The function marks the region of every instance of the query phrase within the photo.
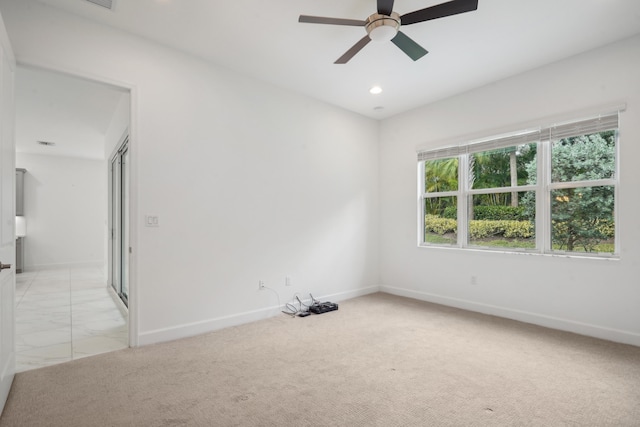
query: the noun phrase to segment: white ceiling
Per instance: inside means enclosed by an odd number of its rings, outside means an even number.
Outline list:
[[[363,28],[297,23],[299,14],[363,20],[376,11],[376,0],[114,0],[115,8],[111,11],[83,0],[39,0],[44,3],[196,55],[235,71],[327,102],[378,120],[450,96],[640,33],[640,0],[480,0],[477,11],[403,27],[402,31],[428,50],[429,54],[415,63],[391,43],[370,43],[346,65],[334,65],[334,61],[366,34]],[[104,158],[104,137],[120,99],[126,92],[117,88],[51,72],[21,67],[16,78],[16,140],[18,152],[23,152],[100,159]],[[396,0],[394,10],[402,14],[437,4],[444,0]],[[382,85],[383,93],[374,97],[368,91],[372,85]],[[37,141],[56,142],[55,148],[38,145]]]
[[[363,20],[376,11],[376,0],[115,0],[113,11],[82,0],[39,0],[44,3],[196,55],[243,74],[328,102],[373,118],[381,119],[459,93],[640,33],[640,0],[480,0],[476,11],[402,27],[402,31],[431,52],[415,63],[391,43],[370,43],[345,66],[332,63],[365,34],[364,28],[297,23],[298,16],[302,14]],[[394,10],[402,14],[437,4],[444,0],[396,0]],[[372,85],[382,85],[383,93],[374,97],[368,91]]]
[[[26,153],[88,158],[95,159],[104,159],[105,137],[121,97],[128,96],[128,91],[110,86],[52,72],[29,68],[19,67],[16,76],[16,151]],[[42,146],[37,141],[53,142],[56,146]]]

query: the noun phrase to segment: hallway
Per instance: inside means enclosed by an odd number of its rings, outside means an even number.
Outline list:
[[[99,268],[64,268],[26,272],[16,275],[16,372],[38,368],[128,347],[128,324],[125,310],[119,307],[105,283],[103,270]]]

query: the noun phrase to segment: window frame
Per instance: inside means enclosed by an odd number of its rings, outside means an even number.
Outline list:
[[[417,180],[418,188],[418,246],[428,248],[444,248],[511,253],[519,253],[560,256],[616,259],[620,258],[619,203],[620,151],[619,140],[620,128],[619,113],[624,110],[619,108],[614,111],[584,119],[574,120],[552,125],[471,141],[466,141],[459,145],[433,150],[418,150]],[[552,206],[551,193],[557,189],[609,186],[614,188],[614,253],[584,252],[554,250],[552,239]],[[501,193],[511,193],[515,191],[520,192],[535,191],[535,248],[490,247],[470,244],[468,208],[475,195]],[[602,132],[608,130],[615,130],[614,172],[612,177],[603,179],[559,182],[552,182],[551,177],[553,142],[571,136],[579,136]],[[537,174],[536,185],[528,185],[475,189],[471,188],[469,177],[470,155],[498,148],[514,147],[536,142]],[[425,203],[427,198],[457,197],[457,240],[455,244],[430,243],[425,241]],[[425,184],[425,161],[458,157],[458,191],[427,192]]]

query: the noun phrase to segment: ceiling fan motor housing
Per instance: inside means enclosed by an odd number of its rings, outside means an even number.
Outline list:
[[[365,27],[370,39],[376,41],[388,41],[394,38],[399,30],[401,23],[400,14],[393,12],[389,16],[376,13],[367,18]]]

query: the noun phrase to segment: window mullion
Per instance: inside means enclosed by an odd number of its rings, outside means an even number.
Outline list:
[[[525,185],[527,186],[507,187],[495,187],[480,189],[470,189],[467,191],[468,195],[480,195],[484,194],[505,193],[510,193],[515,191],[520,192],[530,191],[534,191],[537,189],[537,185]]]
[[[535,220],[536,234],[536,249],[542,253],[549,251],[551,244],[551,233],[550,192],[548,188],[550,181],[550,169],[551,165],[550,152],[550,145],[549,141],[540,141],[538,144],[537,184],[536,197],[536,216]]]
[[[599,180],[573,181],[549,183],[548,187],[550,191],[553,190],[572,188],[590,187],[607,186],[616,186],[616,179],[601,179]]]
[[[459,180],[457,206],[458,246],[465,247],[468,245],[468,207],[469,175],[469,154],[463,154],[459,156]]]
[[[444,197],[457,196],[459,195],[459,191],[442,191],[444,192],[440,192],[434,193],[435,192],[428,193],[424,193],[420,196],[425,199],[432,198],[437,198]]]
[[[418,245],[421,245],[425,243],[425,194],[424,192],[426,187],[425,182],[425,161],[419,161],[418,164],[417,189],[417,193],[418,204],[417,208],[418,214],[418,231],[417,235]]]
[[[614,179],[615,183],[614,194],[614,223],[616,224],[614,232],[614,250],[615,254],[620,254],[620,244],[619,233],[620,227],[618,226],[619,222],[619,196],[620,164],[620,156],[619,135],[619,131],[616,131],[615,136],[615,170]]]

